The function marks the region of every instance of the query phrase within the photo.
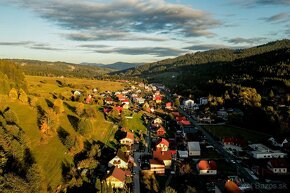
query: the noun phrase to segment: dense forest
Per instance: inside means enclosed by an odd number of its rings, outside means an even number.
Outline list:
[[[32,60],[12,59],[14,60],[2,60],[4,61],[13,63],[19,67],[24,73],[28,75],[45,76],[62,76],[69,77],[90,78],[96,78],[103,75],[104,74],[109,72],[113,70],[110,69],[102,68],[94,66],[86,65],[80,65],[63,62],[48,62],[44,61]]]
[[[8,94],[11,88],[21,88],[25,90],[27,89],[26,83],[24,79],[25,78],[23,73],[21,71],[18,66],[13,63],[14,62],[4,60],[0,60],[0,94]]]
[[[289,123],[290,109],[286,108],[290,100],[290,40],[282,40],[251,48],[235,50],[227,49],[220,49],[183,55],[173,59],[168,59],[124,71],[118,72],[119,76],[146,78],[150,82],[155,82],[162,83],[169,87],[172,91],[187,96],[191,96],[196,99],[202,96],[207,96],[214,99],[210,104],[212,104],[212,108],[217,109],[223,106],[230,108],[236,107],[241,109],[246,113],[242,121],[233,120],[233,124],[270,133],[282,133],[289,132],[290,127]],[[216,99],[222,100],[219,104]]]

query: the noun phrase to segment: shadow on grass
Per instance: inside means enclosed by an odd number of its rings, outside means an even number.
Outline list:
[[[64,104],[67,108],[73,112],[77,111],[75,110],[77,109],[73,106],[72,106],[66,102],[64,102]]]
[[[53,108],[54,105],[53,104],[49,99],[45,99],[46,103],[47,103],[48,107]]]
[[[77,130],[78,132],[78,126],[79,118],[75,116],[71,115],[67,115],[67,117],[70,123],[76,132]]]

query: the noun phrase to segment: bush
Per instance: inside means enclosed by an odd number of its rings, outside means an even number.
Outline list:
[[[5,118],[7,123],[16,123],[14,124],[18,123],[18,119],[17,114],[10,109],[8,110],[6,110],[3,114]]]
[[[28,101],[28,97],[26,93],[23,89],[20,89],[19,92],[19,100],[24,103],[27,103]]]
[[[92,132],[93,130],[93,125],[90,119],[83,118],[79,121],[78,126],[78,132],[82,135],[86,135]]]
[[[18,91],[14,88],[12,88],[9,92],[9,98],[13,101],[17,100],[18,98]]]
[[[54,111],[58,114],[62,113],[66,110],[64,110],[63,101],[60,99],[56,99],[54,102],[53,107]]]

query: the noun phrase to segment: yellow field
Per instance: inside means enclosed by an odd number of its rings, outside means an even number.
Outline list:
[[[103,92],[107,90],[112,91],[116,91],[122,89],[126,85],[122,84],[124,83],[107,81],[97,80],[82,79],[76,78],[64,78],[52,77],[30,76],[26,76],[26,80],[28,84],[28,87],[30,94],[34,94],[39,95],[45,97],[50,97],[52,93],[59,94],[66,97],[70,97],[71,95],[71,90],[89,90],[89,88],[98,88],[99,92]],[[62,86],[56,81],[60,81],[65,86]],[[70,86],[66,85],[71,85],[71,88]]]

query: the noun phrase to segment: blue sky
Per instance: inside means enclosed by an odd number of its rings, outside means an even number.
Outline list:
[[[182,0],[81,0],[77,1],[69,0],[0,0],[0,58],[14,58],[33,59],[51,61],[63,61],[75,63],[87,62],[96,63],[111,63],[120,61],[129,62],[151,62],[193,52],[221,48],[244,48],[266,43],[275,40],[289,38],[290,34],[290,0]]]

